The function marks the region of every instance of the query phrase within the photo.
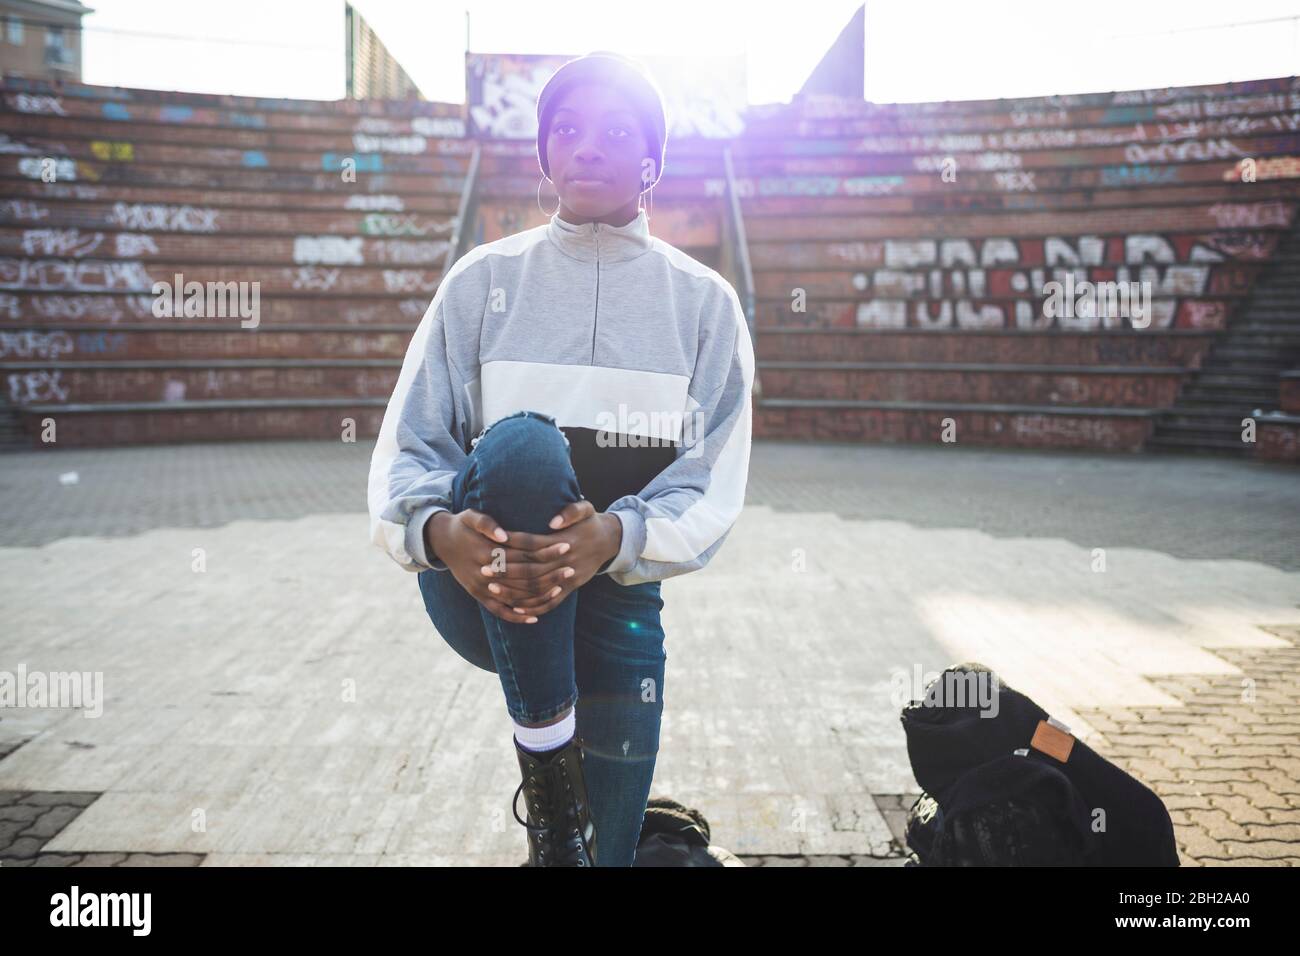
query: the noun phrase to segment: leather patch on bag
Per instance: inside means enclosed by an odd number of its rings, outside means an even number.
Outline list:
[[[1066,763],[1070,756],[1075,739],[1072,734],[1063,731],[1044,720],[1040,720],[1031,741],[1031,747],[1054,758],[1062,763]]]

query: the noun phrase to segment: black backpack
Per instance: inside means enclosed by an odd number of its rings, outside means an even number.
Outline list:
[[[1029,698],[1006,685],[986,665],[969,663],[949,667],[927,686],[923,700],[910,702],[901,713],[912,771],[923,792],[908,814],[907,840],[913,855],[909,865],[1006,865],[1179,866],[1172,821],[1165,806],[1152,790],[1073,736]],[[972,679],[996,688],[997,713],[972,706],[969,690]]]

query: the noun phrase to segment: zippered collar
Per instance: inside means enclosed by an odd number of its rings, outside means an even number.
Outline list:
[[[551,218],[548,227],[548,235],[564,253],[576,259],[591,262],[611,262],[632,259],[648,251],[652,244],[646,211],[642,207],[634,219],[622,227],[600,222],[575,224],[562,219],[557,211]]]

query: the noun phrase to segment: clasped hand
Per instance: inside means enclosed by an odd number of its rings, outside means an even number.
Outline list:
[[[598,513],[586,499],[568,504],[549,523],[556,530],[546,535],[504,530],[489,514],[471,509],[434,515],[424,533],[433,540],[426,542],[465,589],[497,617],[515,623],[533,623],[593,577],[598,569],[619,551],[623,526],[615,514]]]

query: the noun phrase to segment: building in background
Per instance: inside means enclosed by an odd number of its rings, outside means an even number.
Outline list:
[[[841,97],[855,100],[864,98],[865,80],[865,4],[858,8],[796,95],[796,100],[816,97]]]
[[[345,4],[346,58],[346,98],[351,99],[425,99],[418,87],[365,20],[350,4]]]
[[[82,73],[81,19],[93,10],[76,0],[0,0],[0,72],[6,75],[37,79],[80,81]]]

